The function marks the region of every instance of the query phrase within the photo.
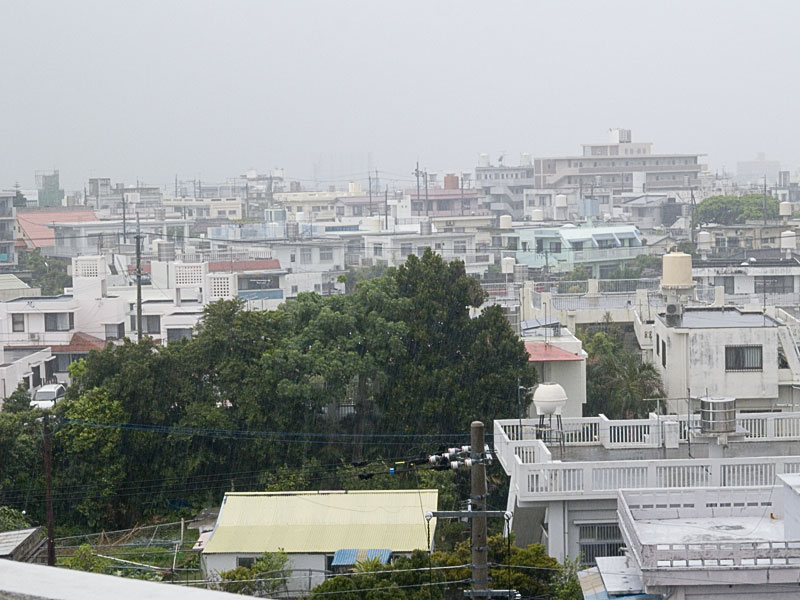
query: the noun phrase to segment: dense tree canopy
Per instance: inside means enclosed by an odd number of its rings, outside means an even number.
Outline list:
[[[220,501],[222,491],[287,486],[302,489],[396,485],[353,467],[349,463],[394,464],[467,440],[471,420],[486,421],[515,414],[517,377],[526,386],[534,383],[524,348],[499,309],[492,306],[473,319],[469,310],[479,306],[484,298],[479,283],[466,275],[463,262],[448,263],[428,251],[422,258],[410,257],[406,265],[383,276],[360,282],[353,294],[327,297],[306,293],[275,311],[249,312],[234,300],[210,304],[192,339],[159,347],[148,338],[107,348],[72,366],[73,382],[64,401],[57,405],[53,439],[56,516],[59,524],[94,528],[127,527],[149,514]],[[14,411],[0,411],[0,500],[41,517],[43,511],[41,466],[42,430],[39,415],[22,404]],[[402,485],[414,487],[422,483],[445,490],[449,473],[408,473]],[[451,490],[444,495],[455,509],[459,495]]]
[[[714,196],[707,198],[697,205],[694,215],[694,225],[712,224],[725,225],[743,224],[749,220],[777,219],[778,215],[779,203],[777,199],[768,196],[766,203],[766,216],[764,212],[764,197],[760,194],[749,194],[740,196]]]

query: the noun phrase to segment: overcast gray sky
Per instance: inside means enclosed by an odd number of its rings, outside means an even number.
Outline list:
[[[34,170],[58,167],[67,188],[79,189],[90,176],[165,184],[176,176],[216,181],[255,168],[263,171],[280,165],[296,178],[346,179],[369,166],[408,176],[416,160],[433,171],[471,169],[479,153],[506,154],[513,165],[522,151],[537,155],[577,153],[581,143],[605,140],[610,127],[632,128],[634,140],[654,142],[656,151],[706,152],[709,165],[735,170],[735,163],[762,151],[794,172],[800,166],[798,88],[800,1],[611,1],[491,2],[411,0],[400,2],[357,1],[135,0],[66,1],[4,0],[0,4],[0,188],[33,186]]]

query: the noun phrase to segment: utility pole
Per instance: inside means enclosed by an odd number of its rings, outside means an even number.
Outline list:
[[[478,460],[483,456],[484,444],[484,423],[475,420],[471,425],[471,497],[472,505],[480,516],[476,515],[472,520],[471,554],[472,558],[472,598],[489,598],[487,525],[486,514],[480,515],[480,511],[486,511],[486,466],[484,460]]]
[[[462,217],[464,213],[464,179],[463,172],[460,178],[460,179],[461,201],[460,199],[461,208],[460,213]]]
[[[372,206],[372,181],[371,174],[368,173],[369,201],[369,216],[371,217],[373,213]]]
[[[127,244],[127,239],[126,216],[126,207],[127,203],[126,199],[125,192],[123,192],[122,199],[122,205],[123,227],[123,240],[124,244]]]
[[[492,459],[491,453],[485,445],[485,425],[478,420],[471,423],[471,445],[458,448],[449,448],[446,452],[428,457],[430,463],[437,469],[450,467],[453,471],[465,466],[471,469],[471,492],[468,511],[436,511],[426,513],[425,517],[429,522],[431,518],[466,519],[471,520],[471,537],[472,589],[464,592],[465,596],[472,598],[483,598],[487,599],[497,597],[519,600],[518,591],[511,589],[489,589],[489,576],[487,526],[487,517],[502,517],[510,524],[511,512],[486,510],[486,465],[491,463]],[[461,456],[465,460],[457,460]]]
[[[428,174],[426,169],[423,174],[424,179],[425,191],[425,205],[426,217],[429,213],[428,194]]]
[[[419,168],[419,162],[417,161],[415,170],[413,174],[415,175],[416,179],[416,199],[418,203],[420,199],[420,176],[421,174]]]
[[[141,244],[142,238],[140,229],[139,215],[137,211],[137,233],[135,237],[136,243],[136,271],[137,293],[137,312],[136,316],[137,320],[137,342],[141,341],[142,335],[142,302],[141,279],[142,275],[141,264]]]
[[[767,177],[765,173],[764,177],[763,194],[763,211],[764,225],[767,226]]]
[[[56,563],[54,540],[54,522],[52,500],[52,478],[51,457],[52,453],[51,440],[51,434],[49,424],[49,409],[44,414],[43,422],[44,430],[44,456],[45,478],[45,493],[47,536],[47,564],[54,567]]]
[[[387,231],[388,231],[388,184],[385,189],[384,200],[384,226]]]

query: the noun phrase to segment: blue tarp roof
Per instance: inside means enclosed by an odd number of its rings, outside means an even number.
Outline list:
[[[371,560],[376,558],[383,564],[388,563],[392,553],[390,549],[370,549],[366,550],[352,549],[340,549],[335,552],[331,566],[349,566],[353,565],[357,562],[365,560]]]

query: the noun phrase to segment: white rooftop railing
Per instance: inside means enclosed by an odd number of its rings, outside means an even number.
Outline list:
[[[742,534],[741,539],[672,543],[661,541],[649,544],[642,542],[636,520],[671,520],[726,517],[777,518],[782,518],[783,512],[780,491],[770,485],[763,487],[743,487],[727,490],[723,498],[716,489],[676,490],[626,490],[618,492],[618,508],[619,524],[627,546],[635,555],[642,569],[730,567],[743,567],[800,566],[800,540],[765,540],[752,531],[750,538]]]
[[[761,456],[718,458],[656,458],[652,452],[643,453],[639,458],[614,459],[609,454],[605,460],[592,460],[591,453],[586,452],[586,459],[563,462],[554,459],[552,450],[537,435],[538,421],[526,419],[494,421],[494,445],[497,456],[511,480],[520,500],[536,501],[577,496],[584,498],[612,498],[619,488],[648,488],[772,486],[778,473],[800,473],[800,456]],[[667,446],[667,441],[673,448],[689,443],[688,434],[699,430],[698,417],[652,415],[647,419],[625,420],[609,420],[603,414],[598,417],[563,419],[565,450],[576,456],[581,454],[580,448],[600,447],[610,450],[656,449]],[[741,442],[800,441],[800,413],[762,413],[736,416]],[[784,448],[776,447],[775,454],[782,452]]]

